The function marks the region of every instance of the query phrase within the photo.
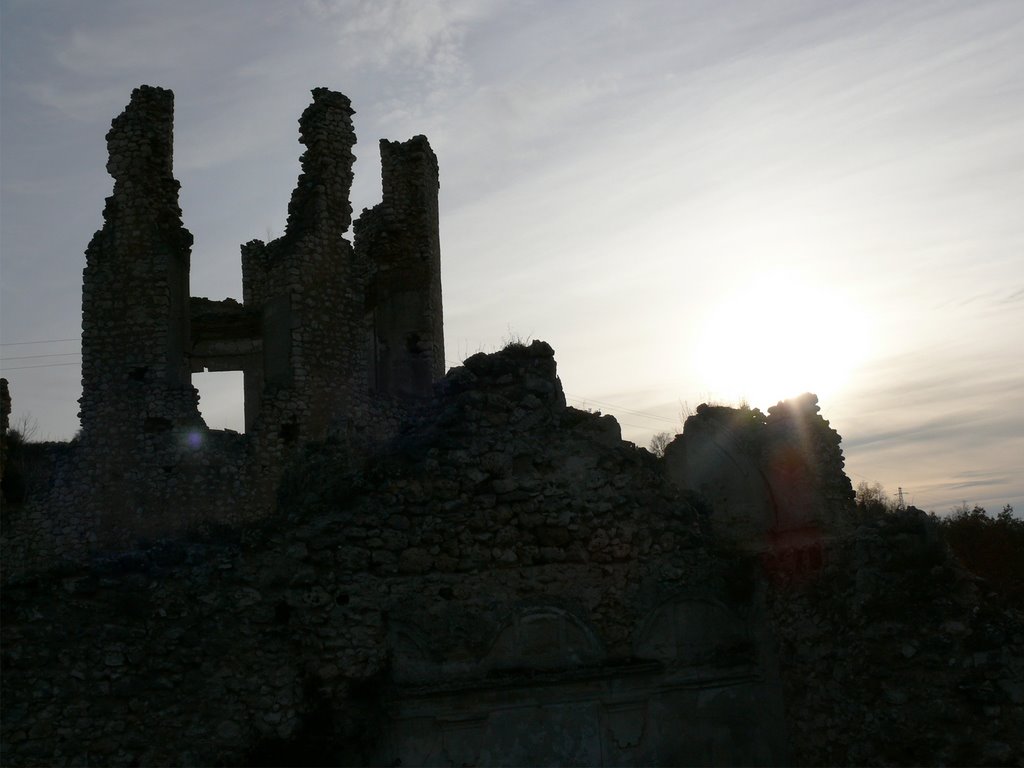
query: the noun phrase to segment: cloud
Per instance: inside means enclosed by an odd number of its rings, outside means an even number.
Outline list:
[[[496,7],[495,3],[464,0],[360,0],[356,2],[340,2],[336,0],[306,0],[305,9],[320,23],[333,26],[336,37],[336,51],[350,68],[368,70],[402,70],[406,76],[418,82],[427,81],[434,87],[447,86],[464,80],[470,74],[463,48],[467,27],[481,20]]]
[[[870,448],[874,451],[891,450],[907,451],[936,445],[952,443],[963,449],[996,443],[1003,439],[1013,439],[1024,433],[1024,415],[1016,416],[997,410],[980,409],[973,411],[943,416],[888,429],[876,429],[844,438],[844,447],[852,451]]]
[[[28,98],[37,104],[53,110],[73,121],[88,123],[100,122],[109,118],[127,102],[128,95],[121,85],[93,88],[88,90],[63,86],[52,81],[28,82],[21,86]]]
[[[866,381],[875,383],[860,385],[858,397],[864,404],[875,403],[879,409],[893,408],[906,409],[928,406],[945,405],[958,400],[971,400],[997,403],[1020,394],[1024,389],[1024,373],[1012,368],[1005,370],[990,367],[988,360],[946,360],[943,368],[936,369],[935,357],[942,354],[940,350],[921,351],[919,358],[921,367],[915,367],[915,358],[895,357],[877,361],[863,374]]]
[[[125,73],[157,69],[170,70],[188,63],[192,55],[200,53],[196,48],[209,46],[212,33],[222,29],[215,19],[189,14],[159,12],[159,7],[150,3],[143,16],[138,7],[133,14],[130,8],[123,8],[128,14],[108,19],[112,24],[110,29],[104,24],[87,24],[84,19],[63,38],[54,52],[55,62],[69,73],[87,73],[90,77],[109,78]]]
[[[1003,504],[1011,503],[1024,496],[1019,477],[1008,473],[976,471],[968,471],[955,474],[952,479],[934,482],[925,482],[915,487],[915,494],[930,499],[927,503],[932,509],[945,510],[964,501],[969,496],[972,503],[987,505],[997,504],[1000,509]]]
[[[1000,376],[989,362],[965,361],[964,369],[911,377],[907,382],[884,387],[885,395],[860,392],[855,400],[843,400],[841,414],[828,414],[843,436],[843,447],[851,477],[882,481],[891,488],[900,485],[915,496],[916,505],[932,509],[946,509],[969,494],[973,502],[988,504],[1020,503],[1024,498],[1024,478],[1019,471],[1019,457],[1024,455],[1024,378],[1013,370]],[[981,362],[983,371],[973,376],[972,363]]]
[[[959,478],[929,487],[930,491],[942,491],[946,492],[1006,485],[1016,478],[1009,474],[997,472],[973,471],[960,472]]]
[[[102,176],[102,133],[139,81],[167,85],[177,91],[176,157],[187,224],[198,236],[192,276],[206,281],[222,262],[237,282],[237,242],[280,228],[298,168],[295,122],[317,84],[341,89],[354,100],[359,138],[354,205],[376,203],[380,181],[373,139],[427,133],[440,160],[447,336],[474,349],[497,343],[509,327],[553,341],[568,391],[674,417],[676,397],[695,403],[715,395],[686,362],[702,316],[736,282],[788,264],[849,290],[877,318],[877,360],[842,399],[822,406],[846,438],[854,470],[890,472],[917,462],[919,487],[976,481],[958,470],[990,469],[994,480],[1007,477],[1024,380],[1018,375],[1024,293],[1019,277],[1022,132],[1021,39],[1024,15],[1017,3],[936,4],[760,2],[473,2],[466,0],[127,2],[45,4],[7,1],[4,6],[4,181],[37,180],[43,156],[52,157],[53,208],[100,210],[110,182],[103,175],[92,199],[70,196],[67,178],[88,154],[93,175]],[[11,208],[7,225],[49,256],[47,270],[65,269],[69,248]],[[26,211],[40,209],[22,194],[4,198]],[[849,323],[849,317],[821,317],[819,323]]]
[[[1011,292],[997,301],[1002,304],[1012,304],[1024,302],[1024,286]]]

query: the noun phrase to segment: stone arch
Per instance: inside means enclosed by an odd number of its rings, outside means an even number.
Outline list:
[[[672,666],[747,663],[754,661],[752,638],[746,622],[732,610],[719,601],[707,597],[678,594],[667,599],[649,613],[639,624],[634,643],[634,654],[637,658],[657,660]]]
[[[584,621],[568,610],[554,605],[537,605],[517,609],[496,634],[494,641],[482,662],[488,673],[521,669],[548,670],[570,669],[600,662],[605,656],[603,645],[595,633]]]
[[[388,624],[387,641],[392,676],[397,683],[416,683],[438,677],[440,662],[430,650],[429,635],[423,628],[409,621],[392,621]]]
[[[732,540],[758,541],[766,531],[774,529],[778,522],[778,511],[774,491],[768,478],[736,430],[730,424],[689,422],[683,435],[666,452],[665,470],[667,478],[678,487],[700,493],[714,510],[712,520],[716,533]]]

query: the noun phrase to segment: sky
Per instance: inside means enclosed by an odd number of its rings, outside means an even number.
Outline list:
[[[216,299],[241,296],[239,243],[281,235],[299,168],[297,121],[314,87],[325,86],[351,97],[358,140],[352,201],[356,213],[380,200],[379,140],[427,135],[438,157],[446,354],[450,365],[513,340],[542,339],[552,344],[569,404],[616,415],[625,438],[645,447],[655,432],[675,432],[701,401],[767,407],[806,390],[818,394],[823,414],[840,433],[852,482],[878,482],[917,506],[942,514],[963,501],[1024,512],[1024,50],[1024,2],[930,2],[526,0],[80,1],[0,0],[0,373],[10,380],[15,426],[34,425],[36,439],[68,439],[77,430],[83,254],[114,184],[106,172],[105,132],[140,83],[175,91],[175,168],[185,226],[192,232],[191,293]],[[194,376],[209,425],[241,429],[241,374]]]

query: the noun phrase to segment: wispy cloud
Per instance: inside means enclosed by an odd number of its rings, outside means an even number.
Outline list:
[[[1012,304],[1024,302],[1024,288],[1020,288],[1013,291],[999,300],[999,303],[1006,304]]]
[[[955,495],[943,485],[984,481],[961,471],[991,471],[991,489],[1012,487],[1024,386],[1018,351],[1024,343],[1024,291],[1020,279],[1024,109],[1024,13],[1018,2],[928,3],[709,0],[508,2],[484,0],[131,1],[55,4],[6,0],[3,28],[4,179],[52,188],[46,210],[95,210],[81,231],[57,240],[41,205],[24,194],[5,192],[5,242],[28,246],[40,274],[65,269],[69,253],[78,253],[110,187],[102,168],[102,133],[140,81],[176,89],[176,161],[187,225],[197,234],[193,280],[237,284],[237,243],[281,226],[298,165],[295,122],[317,84],[341,89],[354,100],[358,138],[354,205],[372,205],[380,192],[374,139],[426,133],[440,156],[447,337],[474,350],[498,343],[509,327],[553,341],[568,391],[674,417],[678,398],[695,404],[715,394],[691,361],[704,315],[740,281],[757,282],[786,267],[851,297],[869,316],[875,347],[846,392],[822,408],[846,437],[850,471]],[[805,338],[771,338],[753,321],[747,343],[801,345]],[[91,188],[72,196],[67,177],[89,168]],[[812,319],[823,325],[855,322],[837,313]],[[3,325],[24,323],[8,300]],[[38,291],[25,286],[21,307]]]
[[[109,117],[118,105],[126,101],[126,95],[122,86],[99,87],[86,90],[65,87],[50,81],[39,81],[24,84],[22,88],[28,97],[37,104],[53,110],[73,121],[89,123],[97,122]]]
[[[1019,416],[1003,413],[998,408],[953,414],[888,429],[876,429],[844,438],[844,446],[851,451],[869,448],[876,452],[886,450],[909,451],[923,447],[952,443],[965,450],[975,447],[988,445],[1024,434],[1024,415]]]
[[[359,0],[355,2],[340,2],[336,0],[307,0],[304,7],[320,23],[333,27],[337,40],[337,54],[351,67],[363,70],[400,70],[416,82],[427,82],[434,87],[448,86],[469,77],[469,67],[463,51],[466,27],[485,17],[496,4],[477,0]]]

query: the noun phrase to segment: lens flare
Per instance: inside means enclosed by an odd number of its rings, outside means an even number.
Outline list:
[[[868,324],[866,315],[839,289],[811,282],[791,272],[780,271],[762,277],[725,296],[706,316],[695,355],[695,363],[700,376],[712,394],[728,402],[742,400],[764,409],[780,400],[808,391],[825,398],[839,391],[864,358],[868,348]]]

